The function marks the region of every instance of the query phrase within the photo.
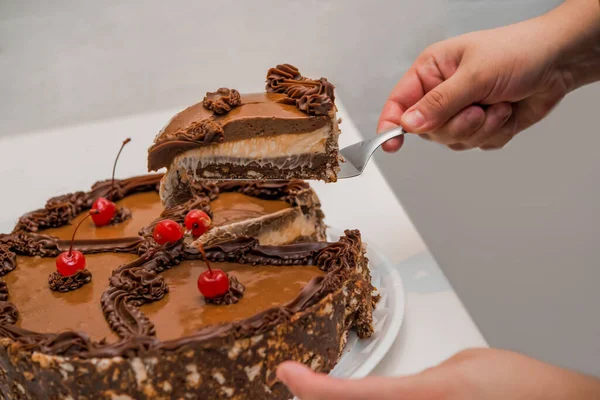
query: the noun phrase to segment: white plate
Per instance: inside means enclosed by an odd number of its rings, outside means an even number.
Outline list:
[[[377,288],[381,298],[373,314],[375,331],[371,338],[360,340],[353,331],[350,333],[344,353],[335,368],[331,371],[330,375],[341,378],[362,378],[369,374],[387,353],[398,335],[404,319],[405,303],[405,295],[402,280],[396,268],[378,248],[370,242],[368,238],[363,237],[363,242],[367,244],[367,255],[371,272],[373,285]],[[329,240],[336,241],[343,235],[343,231],[336,228],[329,227],[328,232]]]

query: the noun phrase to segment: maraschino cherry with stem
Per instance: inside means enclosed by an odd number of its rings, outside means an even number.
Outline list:
[[[197,244],[198,248],[203,256],[205,262],[207,266],[208,270],[202,272],[198,278],[197,285],[199,290],[203,296],[210,299],[222,296],[228,292],[230,284],[229,278],[225,272],[219,269],[212,269],[209,261],[201,244]]]
[[[57,271],[61,276],[66,277],[74,275],[78,272],[84,270],[86,267],[86,260],[84,255],[79,251],[73,249],[73,245],[77,231],[83,222],[88,218],[98,214],[98,210],[92,209],[89,214],[80,221],[74,230],[70,244],[69,250],[61,253],[56,260],[56,265]]]
[[[202,244],[198,243],[197,245],[206,263],[208,270],[201,273],[198,279],[197,283],[199,291],[207,298],[214,298],[222,296],[228,292],[230,284],[229,279],[226,273],[219,269],[212,269],[209,261],[206,255]],[[199,237],[209,230],[211,223],[210,217],[204,211],[198,210],[191,210],[186,216],[184,220],[185,225],[189,232],[195,237]]]
[[[207,298],[214,298],[222,296],[228,292],[230,283],[227,274],[221,270],[212,268],[202,245],[198,243],[197,246],[203,257],[208,269],[200,274],[197,283],[199,291]],[[174,243],[182,239],[184,235],[183,227],[175,221],[168,219],[159,221],[153,230],[153,239],[160,245],[165,245],[169,243]],[[205,212],[198,210],[192,210],[185,217],[184,222],[189,231],[196,237],[201,235],[209,229],[211,221],[209,216]]]
[[[111,187],[108,198],[102,197],[97,198],[93,203],[92,208],[97,210],[99,214],[92,215],[92,219],[95,225],[99,227],[107,225],[111,222],[115,215],[116,209],[116,204],[112,200],[113,197],[116,166],[120,155],[125,145],[132,140],[128,138],[123,142],[114,162],[111,183]]]
[[[184,224],[194,237],[198,237],[202,235],[208,231],[212,222],[210,216],[206,212],[199,210],[190,210],[187,214],[184,220]]]

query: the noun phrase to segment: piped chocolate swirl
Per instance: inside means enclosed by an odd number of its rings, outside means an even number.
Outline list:
[[[69,276],[63,276],[57,272],[54,272],[49,275],[48,282],[49,288],[54,291],[61,292],[66,292],[75,290],[92,281],[92,275],[90,271],[86,269],[74,273],[76,274]]]

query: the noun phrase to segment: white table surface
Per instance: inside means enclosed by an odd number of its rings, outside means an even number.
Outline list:
[[[340,228],[359,228],[367,240],[376,243],[397,266],[404,282],[406,293],[406,316],[401,333],[388,354],[373,372],[377,375],[397,375],[414,373],[434,365],[464,348],[487,346],[486,342],[470,317],[382,176],[373,160],[361,177],[342,181],[335,184],[312,183],[321,200],[327,223]],[[130,136],[133,140],[124,150],[117,169],[117,178],[146,173],[146,151],[155,135],[177,110],[168,110],[164,112],[139,115],[113,120],[107,120],[47,131],[0,138],[0,187],[14,188],[13,195],[1,197],[0,232],[9,232],[20,214],[42,206],[49,197],[72,191],[88,189],[93,182],[110,177],[114,157],[123,139]],[[340,142],[341,146],[360,141],[360,136],[338,100],[339,115],[342,119]]]

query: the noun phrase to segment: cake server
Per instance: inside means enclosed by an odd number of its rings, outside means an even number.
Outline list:
[[[402,127],[398,127],[377,135],[373,138],[362,141],[344,148],[339,151],[341,157],[339,166],[340,170],[337,175],[337,179],[342,179],[355,177],[361,175],[372,155],[383,143],[393,138],[398,137],[406,133]]]

